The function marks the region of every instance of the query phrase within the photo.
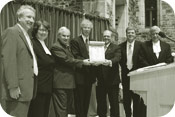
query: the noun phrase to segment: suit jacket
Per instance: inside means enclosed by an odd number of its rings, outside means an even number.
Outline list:
[[[54,62],[55,64],[53,56],[51,55],[46,54],[41,44],[38,39],[34,38],[36,39],[32,39],[34,51],[37,57],[38,69],[39,70],[37,80],[38,80],[37,85],[37,92],[40,93],[51,93],[52,91],[53,76],[54,66]]]
[[[121,51],[119,46],[112,43],[108,46],[108,47],[105,53],[105,58],[112,61],[112,67],[108,66],[105,66],[101,65],[97,67],[97,73],[98,85],[103,85],[101,86],[107,85],[107,86],[111,85],[115,85],[120,83],[119,68],[119,61],[121,58]]]
[[[24,35],[22,31],[18,25],[16,25],[14,26],[9,28],[3,32],[2,37],[3,41],[2,48],[2,62],[3,72],[2,94],[2,98],[5,99],[9,100],[11,99],[9,95],[9,89],[13,88],[18,87],[20,88],[21,92],[20,98],[17,100],[22,101],[29,101],[32,99],[33,93],[34,72],[33,71],[33,58],[29,47]]]
[[[76,68],[76,76],[75,78],[76,84],[86,85],[93,84],[91,83],[95,82],[95,67],[89,66],[82,66],[82,68]],[[76,38],[72,40],[71,40],[70,44],[71,50],[75,58],[78,59],[82,60],[85,59],[89,59],[89,54],[83,39],[82,36],[80,36]]]
[[[55,59],[56,63],[56,68],[54,72],[54,76],[53,85],[54,88],[61,88],[70,89],[75,88],[75,67],[82,67],[83,62],[82,60],[74,59],[74,58],[70,50],[63,45],[62,45],[59,41],[55,43],[51,49],[51,53],[52,53]]]
[[[141,42],[137,41],[136,40],[134,44],[133,55],[132,59],[133,61],[133,68],[130,70],[127,68],[127,41],[124,42],[120,44],[121,50],[121,58],[120,62],[121,70],[122,82],[124,86],[125,84],[129,85],[129,79],[127,75],[130,71],[138,69],[138,68],[142,67],[140,63],[140,58],[139,56],[141,48]]]
[[[155,53],[153,51],[153,46],[152,41],[146,41],[146,42],[142,44],[140,60],[141,60],[141,64],[144,66],[154,65],[162,62],[169,63],[173,62],[174,60],[172,55],[171,54],[171,50],[170,45],[162,41],[160,41],[161,52],[159,53],[159,57],[157,58]]]

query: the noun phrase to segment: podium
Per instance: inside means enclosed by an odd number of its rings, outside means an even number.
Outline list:
[[[128,74],[130,77],[130,89],[134,91],[134,92],[138,94],[143,98],[144,102],[147,106],[147,117],[155,117],[162,116],[168,113],[172,108],[174,104],[175,100],[175,90],[174,92],[175,86],[175,63],[173,63],[168,65],[152,68],[142,71],[133,71]]]

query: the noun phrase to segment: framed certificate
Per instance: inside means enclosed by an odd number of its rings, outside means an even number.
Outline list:
[[[89,56],[90,62],[104,62],[105,60],[105,51],[104,47],[105,43],[101,41],[90,41],[89,44]]]

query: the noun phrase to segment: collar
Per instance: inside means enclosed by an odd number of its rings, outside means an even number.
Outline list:
[[[24,34],[28,34],[26,30],[18,23],[17,24]]]
[[[156,41],[158,42],[152,42],[153,46],[160,46],[160,40]]]
[[[45,44],[44,40],[40,40],[38,39],[42,46],[46,54],[52,55],[51,54],[51,53]]]
[[[89,39],[89,35],[88,37],[85,37],[82,33],[81,35],[82,37],[84,42],[86,43],[86,39]]]
[[[65,45],[61,43],[60,39],[57,40],[57,42],[65,49],[70,45]]]
[[[106,48],[108,48],[111,43],[107,43],[109,44],[105,45]]]
[[[160,44],[160,40],[156,42],[157,43],[152,42],[153,46],[152,44],[153,48],[153,52],[155,53],[159,53],[161,50]]]
[[[127,41],[127,48],[130,44],[133,48],[134,46],[135,41],[134,39],[132,43],[131,41],[131,43]]]

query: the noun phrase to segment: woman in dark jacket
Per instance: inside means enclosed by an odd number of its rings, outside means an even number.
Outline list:
[[[39,71],[39,73],[37,79],[37,91],[36,98],[32,100],[29,108],[28,117],[48,117],[49,107],[51,98],[52,90],[53,71],[54,67],[54,60],[49,50],[45,44],[44,40],[47,39],[50,31],[50,28],[49,23],[43,20],[38,20],[34,25],[34,27],[32,33],[33,39],[32,39],[34,51],[36,56],[37,56],[37,60]]]

